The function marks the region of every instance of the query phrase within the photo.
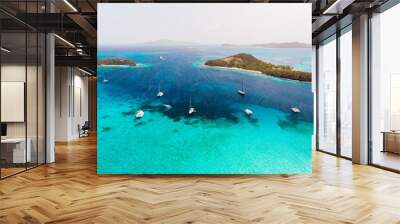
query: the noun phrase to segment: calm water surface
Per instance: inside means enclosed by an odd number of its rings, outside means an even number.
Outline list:
[[[120,50],[112,50],[102,49],[98,54],[98,58],[119,57],[132,59],[140,65],[136,67],[98,67],[98,173],[103,174],[256,174],[279,173],[311,173],[311,136],[313,132],[313,98],[310,84],[270,77],[249,72],[218,68],[210,68],[202,66],[205,60],[224,57],[238,53],[250,53],[257,57],[274,63],[290,65],[299,70],[311,71],[311,49],[217,48],[213,47],[193,48],[143,48]],[[135,112],[140,109],[145,110],[145,116],[141,119],[135,119]],[[192,116],[187,115],[190,100],[197,113]],[[252,117],[247,117],[242,111],[249,107],[254,113]],[[241,87],[243,82],[246,92],[245,96],[238,95],[237,90]],[[290,107],[299,107],[302,112],[298,114],[291,113]],[[158,85],[164,93],[163,97],[157,99]],[[162,104],[173,105],[168,111]],[[165,59],[160,61],[160,55]]]

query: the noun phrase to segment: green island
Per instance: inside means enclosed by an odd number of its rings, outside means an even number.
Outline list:
[[[241,69],[245,70],[254,71],[270,76],[282,78],[294,80],[306,82],[311,82],[311,72],[298,71],[289,66],[283,65],[277,65],[257,59],[257,58],[250,54],[241,53],[235,55],[226,57],[222,59],[209,60],[205,62],[205,66],[213,66],[231,68]]]
[[[98,60],[97,65],[102,66],[136,66],[136,64],[133,60],[117,58],[108,58],[106,59],[102,59]]]

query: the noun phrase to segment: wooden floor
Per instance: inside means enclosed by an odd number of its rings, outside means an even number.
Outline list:
[[[382,152],[378,150],[375,150],[373,156],[373,162],[378,165],[391,168],[396,170],[400,170],[400,155],[398,154],[393,153],[389,152]]]
[[[2,179],[4,177],[10,176],[17,173],[22,172],[26,170],[25,167],[21,168],[6,168],[2,167],[1,170],[1,175]]]
[[[57,163],[40,167],[4,180],[0,181],[0,223],[119,223],[270,223],[400,223],[400,175],[372,167],[353,165],[348,161],[318,152],[314,153],[313,172],[311,176],[298,175],[229,176],[100,176],[96,175],[96,138],[86,138],[85,140],[57,145]]]

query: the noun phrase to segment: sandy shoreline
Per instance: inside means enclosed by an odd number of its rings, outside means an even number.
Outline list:
[[[98,67],[135,67],[137,66],[125,65],[98,65]]]
[[[135,66],[127,65],[97,65],[97,67],[112,68],[144,68],[152,66],[149,64],[140,63],[136,63],[136,65]]]
[[[210,66],[203,63],[202,65],[203,67],[214,68],[230,69],[235,70],[242,71],[254,73],[265,75],[265,74],[259,71],[253,70],[249,70],[235,67],[231,67],[215,66]]]
[[[306,81],[302,81],[294,79],[285,78],[274,76],[260,72],[260,71],[253,70],[249,70],[240,68],[232,67],[214,66],[210,66],[203,63],[202,66],[208,68],[215,68],[228,69],[232,70],[241,71],[252,73],[255,75],[263,76],[263,77],[267,76],[269,77],[276,78],[284,80],[297,82],[304,83],[310,83],[311,85],[311,82]]]

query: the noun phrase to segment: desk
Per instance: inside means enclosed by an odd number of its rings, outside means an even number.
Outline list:
[[[5,151],[6,155],[10,151],[12,155],[12,163],[22,163],[31,162],[31,143],[32,143],[30,138],[27,139],[28,145],[27,143],[26,152],[25,149],[25,138],[4,138],[6,139],[1,139],[2,151],[2,158]],[[14,146],[11,148],[10,150],[10,146]]]
[[[400,154],[400,131],[384,131],[383,133],[382,131],[383,137],[383,148],[382,152],[390,152],[398,154]]]

